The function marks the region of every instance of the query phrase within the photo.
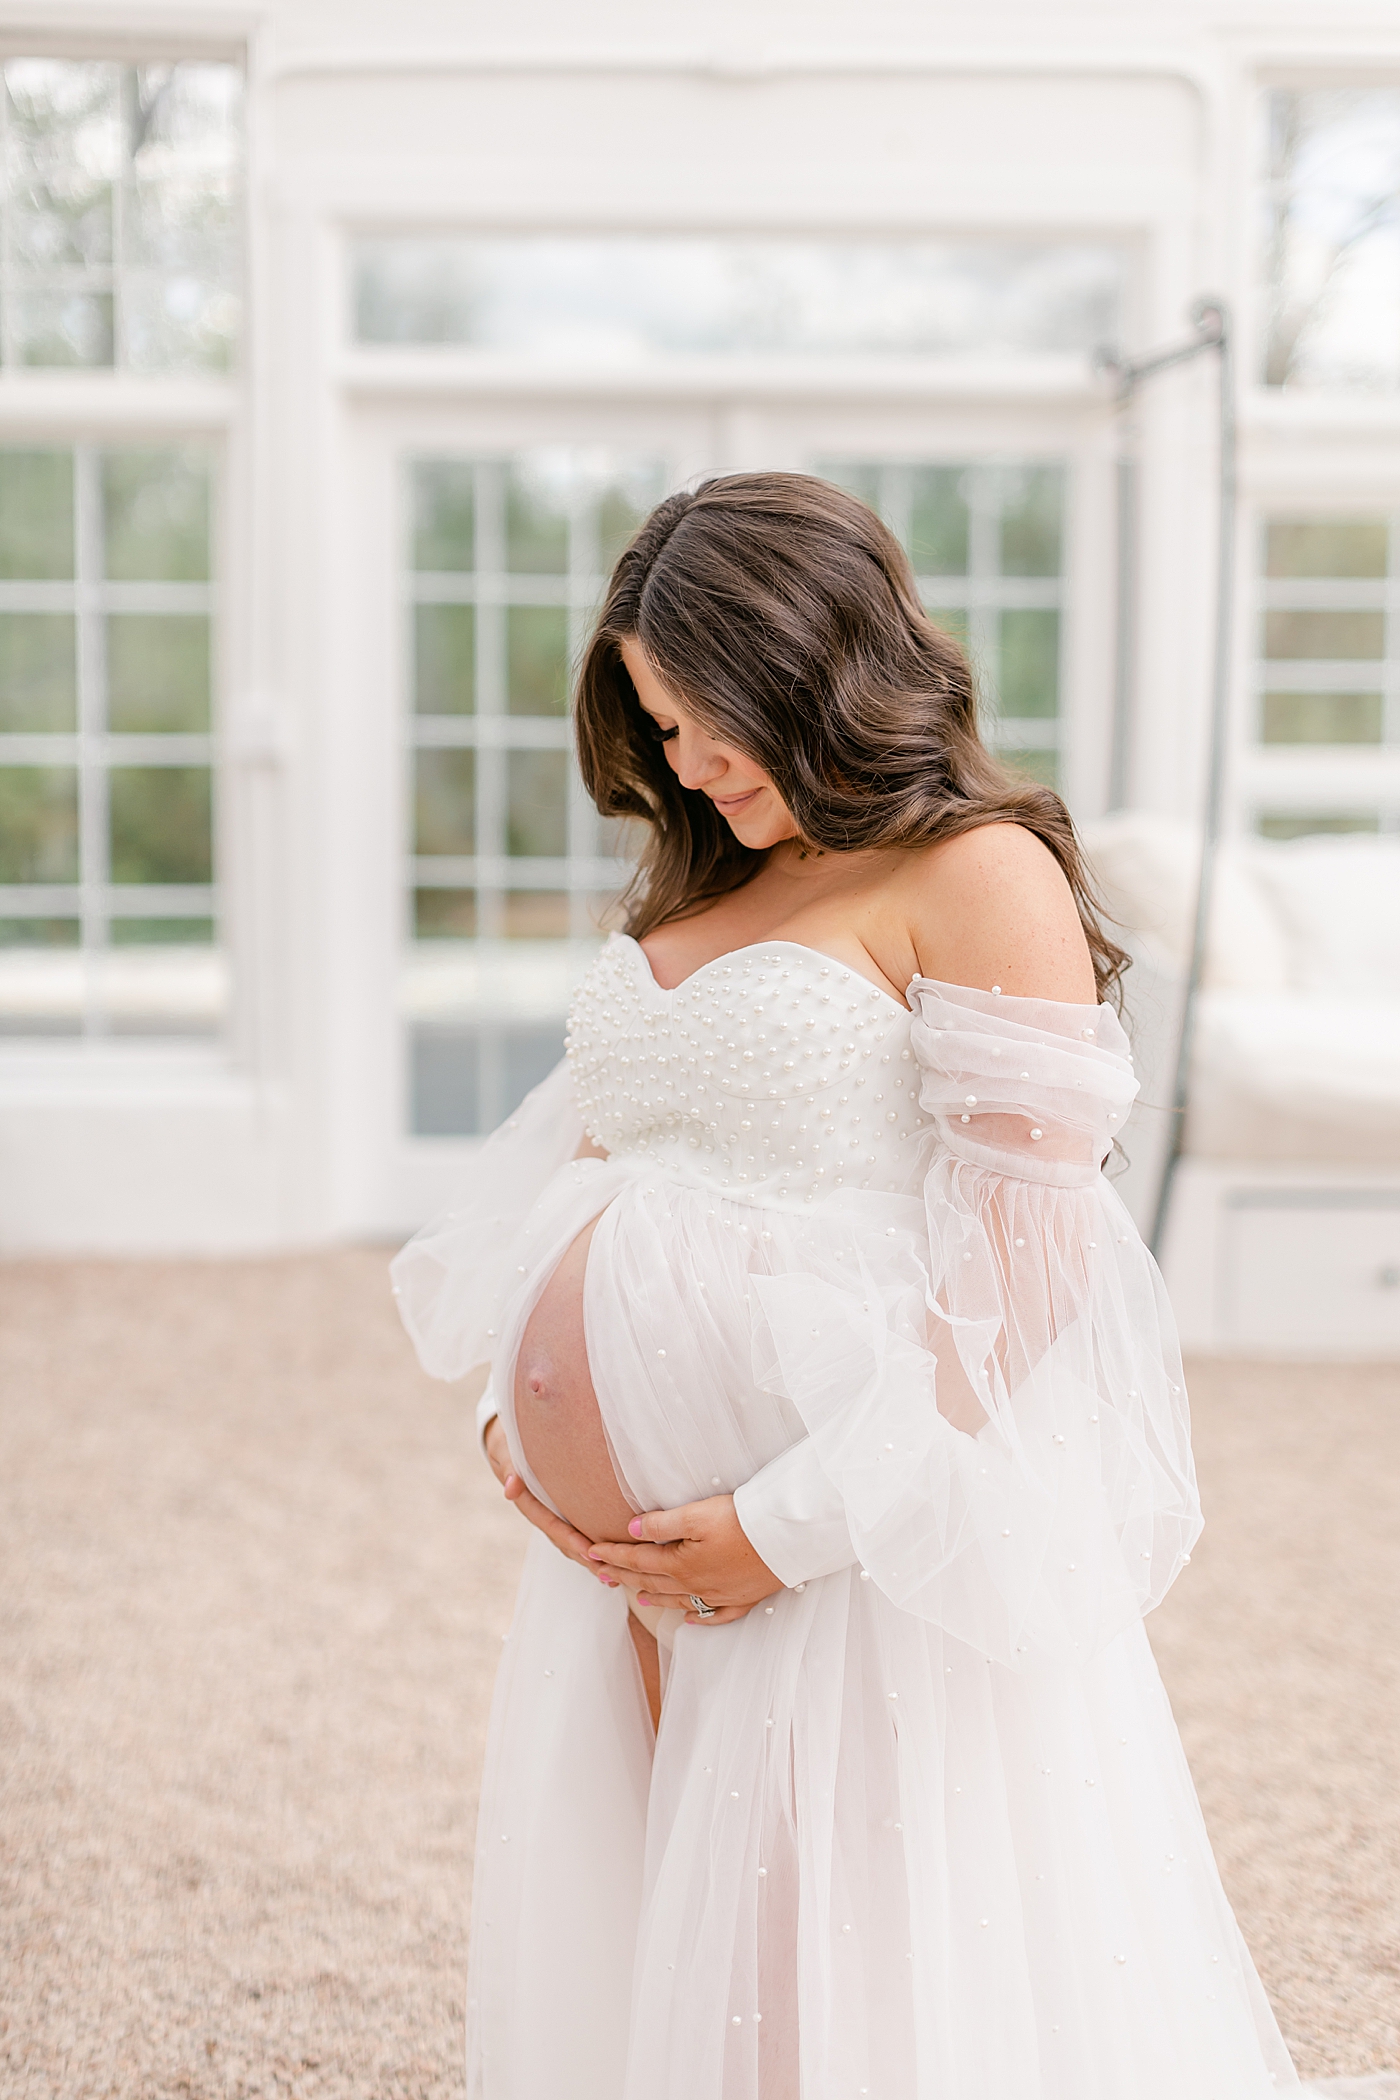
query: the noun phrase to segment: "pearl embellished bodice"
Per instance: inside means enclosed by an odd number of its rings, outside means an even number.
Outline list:
[[[912,1013],[857,973],[811,949],[781,940],[758,944],[700,968],[672,991],[658,987],[639,944],[615,934],[594,962],[572,1003],[566,1042],[575,1095],[588,1134],[613,1156],[632,1155],[685,1180],[764,1200],[811,1201],[840,1187],[900,1192],[917,1187],[936,1133],[919,1104],[919,1076],[910,1041]]]

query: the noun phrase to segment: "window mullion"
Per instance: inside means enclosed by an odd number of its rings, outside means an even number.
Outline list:
[[[568,599],[567,641],[570,676],[586,642],[599,563],[597,521],[598,499],[596,490],[580,481],[572,488],[569,509],[567,591]],[[596,857],[598,846],[598,820],[593,806],[582,785],[575,759],[570,755],[566,791],[566,853],[569,864]],[[571,865],[568,878],[568,927],[571,938],[585,938],[593,932],[587,892],[574,877]]]
[[[1383,746],[1390,749],[1400,748],[1400,513],[1393,513],[1388,520],[1387,574],[1385,589],[1384,660],[1382,672],[1382,719],[1381,732]]]
[[[74,449],[75,596],[77,667],[77,732],[79,825],[79,907],[83,973],[83,1033],[89,1037],[107,1034],[106,1003],[99,988],[109,941],[110,831],[108,786],[103,750],[107,724],[106,633],[100,581],[103,573],[100,461],[95,447],[81,444]]]
[[[968,544],[968,595],[967,604],[968,650],[985,695],[988,689],[996,702],[992,742],[997,742],[1001,715],[997,583],[1000,569],[998,535],[1000,508],[997,469],[983,465],[970,468],[967,476]]]
[[[480,716],[506,716],[505,497],[505,468],[498,462],[480,462],[475,473],[475,561],[478,590],[477,647],[477,711]],[[475,850],[478,858],[500,858],[505,852],[505,782],[508,758],[493,738],[490,746],[478,746],[475,781]],[[498,886],[477,887],[477,938],[500,938],[504,931],[504,899]],[[483,1054],[483,1087],[487,1062]]]

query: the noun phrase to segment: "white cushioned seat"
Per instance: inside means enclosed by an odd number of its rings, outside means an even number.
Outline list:
[[[1249,838],[1222,848],[1199,1021],[1186,1142],[1187,1156],[1200,1159],[1400,1167],[1400,838],[1353,835],[1282,843]],[[1150,1068],[1161,1094],[1170,1083],[1172,999],[1161,985],[1185,980],[1199,843],[1189,828],[1147,812],[1128,812],[1089,824],[1083,834],[1103,898],[1143,964],[1125,983],[1127,1011],[1140,1067]]]

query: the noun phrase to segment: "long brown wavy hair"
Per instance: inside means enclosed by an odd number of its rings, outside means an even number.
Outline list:
[[[620,644],[635,637],[658,675],[709,733],[748,755],[772,780],[808,846],[837,852],[925,845],[989,823],[1018,823],[1046,843],[1070,883],[1093,961],[1100,997],[1113,993],[1129,958],[1107,935],[1068,810],[1052,789],[1009,774],[981,741],[974,678],[963,650],[924,612],[905,551],[878,517],[852,494],[820,479],[785,472],[718,477],[661,502],[620,557],[576,684],[574,720],[582,778],[600,813],[645,827],[638,866],[621,906],[633,937],[698,910],[751,879],[767,856],[742,844],[705,794],[681,787],[621,658]]]

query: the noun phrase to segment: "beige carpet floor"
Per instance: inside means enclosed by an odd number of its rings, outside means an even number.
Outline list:
[[[5,2100],[251,2100],[252,2095],[427,2100],[462,2093],[463,1988],[474,1798],[492,1670],[508,1616],[521,1529],[475,1456],[462,1397],[419,1376],[396,1326],[377,1250],[274,1261],[194,1264],[19,1263],[0,1267],[0,2088]],[[1400,1371],[1197,1366],[1192,1385],[1209,1529],[1193,1565],[1152,1625],[1231,1894],[1306,2075],[1400,2071],[1400,1655]]]

